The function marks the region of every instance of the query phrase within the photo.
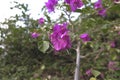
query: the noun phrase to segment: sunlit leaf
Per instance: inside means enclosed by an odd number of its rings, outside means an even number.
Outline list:
[[[100,72],[96,70],[92,70],[92,74],[96,77],[100,75],[101,73]]]

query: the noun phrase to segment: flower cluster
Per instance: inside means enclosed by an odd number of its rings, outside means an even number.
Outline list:
[[[89,68],[86,72],[86,73],[87,76],[91,76],[92,74],[91,68],[90,70]]]
[[[38,22],[40,25],[44,24],[44,20],[45,22],[44,18],[40,18],[38,21]]]
[[[112,61],[111,60],[108,64],[108,69],[111,70],[119,70],[119,68],[117,68],[117,66],[116,62]]]
[[[34,38],[36,38],[40,36],[40,34],[36,32],[32,32],[34,33],[31,33],[31,37]]]
[[[115,45],[116,47],[115,41],[112,41],[110,44],[111,48],[115,48]]]
[[[83,0],[65,0],[66,3],[70,5],[71,11],[75,11],[76,9],[80,8],[84,5],[82,1]]]
[[[53,44],[55,50],[58,51],[66,49],[71,47],[71,45],[70,38],[68,34],[69,30],[67,28],[67,23],[64,23],[60,25],[59,24],[55,24],[53,28],[53,32],[50,36],[51,43]]]
[[[90,38],[88,34],[86,33],[80,35],[80,40],[81,38],[83,42],[87,42],[90,41]]]
[[[98,14],[101,16],[105,17],[106,15],[106,10],[102,5],[102,0],[97,0],[99,1],[95,2],[94,6],[95,7],[93,8],[98,10]]]
[[[48,12],[50,12],[54,11],[54,7],[57,5],[58,1],[59,0],[47,0],[49,1],[45,3],[46,6],[48,10]]]
[[[103,1],[99,0],[94,4],[94,8],[97,9],[103,8],[102,3],[102,2]]]

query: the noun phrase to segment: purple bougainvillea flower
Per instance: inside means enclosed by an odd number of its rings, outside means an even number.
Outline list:
[[[65,0],[64,2],[68,4],[70,4],[70,0]]]
[[[58,1],[59,0],[47,0],[49,1],[45,3],[46,6],[48,10],[48,12],[50,12],[54,11],[54,7],[57,5]]]
[[[112,41],[110,44],[111,48],[114,48],[116,46],[115,41]]]
[[[81,33],[80,38],[81,38],[83,42],[87,42],[90,41],[90,38],[88,34],[86,33],[82,34]]]
[[[44,20],[45,22],[44,18],[40,18],[38,21],[39,24],[44,24]]]
[[[79,8],[80,8],[84,5],[82,1],[83,0],[71,0],[70,3],[71,10],[74,11]]]
[[[102,4],[102,0],[97,0],[99,1],[95,2],[94,7],[96,9],[101,9],[103,7]]]
[[[117,68],[117,66],[116,62],[112,61],[109,61],[108,65],[108,69],[111,70],[119,70],[119,68]]]
[[[60,25],[59,24],[55,24],[55,26],[53,28],[53,32],[50,36],[51,43],[53,44],[55,50],[58,51],[70,48],[71,46],[70,38],[68,34],[69,30],[68,31],[66,23],[64,23]]]
[[[86,71],[86,75],[91,76],[92,74],[92,73],[91,69],[89,69]]]
[[[71,11],[75,11],[76,9],[80,8],[84,5],[82,1],[83,0],[65,0],[65,3],[69,4],[71,9]]]
[[[40,34],[39,34],[35,32],[34,31],[31,35],[32,38],[36,38],[39,37]]]
[[[102,4],[102,0],[98,0],[94,5],[94,8],[97,9],[98,9],[98,14],[103,17],[107,16],[106,15],[106,10],[107,9],[103,8]]]
[[[99,9],[98,13],[100,16],[105,17],[106,15],[106,9],[104,8],[100,10]]]

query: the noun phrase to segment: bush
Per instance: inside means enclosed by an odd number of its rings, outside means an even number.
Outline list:
[[[93,8],[94,4],[90,2],[92,1],[82,0],[85,5],[82,9],[71,10],[69,3],[66,3],[62,1],[58,1],[62,3],[57,4],[56,3],[52,6],[56,9],[61,11],[61,14],[58,19],[54,20],[52,20],[46,8],[44,7],[43,6],[44,17],[43,19],[37,20],[31,19],[28,13],[27,15],[28,9],[28,5],[26,4],[20,4],[16,2],[16,6],[11,9],[17,8],[21,10],[22,14],[20,15],[17,14],[6,20],[2,24],[6,26],[8,26],[8,28],[0,28],[1,34],[1,44],[4,45],[4,48],[0,48],[0,53],[1,51],[0,58],[0,79],[5,80],[45,80],[43,79],[52,80],[73,80],[74,78],[74,74],[75,62],[77,53],[76,52],[76,48],[80,46],[80,80],[112,80],[116,80],[120,79],[120,67],[119,69],[120,63],[120,55],[119,57],[120,49],[119,50],[120,46],[119,47],[120,41],[119,42],[120,36],[119,32],[120,20],[120,11],[120,7],[119,3],[113,2],[112,0],[108,1],[104,0],[102,6],[104,6],[107,11],[105,15],[98,13],[100,9],[96,10]],[[64,41],[66,41],[66,35],[67,37],[67,42],[62,42],[67,44],[65,46],[60,44],[58,47],[63,50],[57,51],[55,47],[57,43],[58,38],[58,42],[60,37]],[[67,22],[67,29],[62,33],[59,29],[57,33],[56,33],[57,29],[56,30],[56,31],[51,28],[56,27],[61,27],[65,26],[64,22]],[[54,32],[57,38],[53,41],[51,40],[51,36]],[[70,15],[74,13],[78,13],[78,17],[74,19],[75,15]],[[17,24],[19,21],[23,23],[24,26],[18,25]],[[68,40],[69,36],[70,38],[70,43],[68,43]],[[72,44],[71,45],[71,48],[68,47],[68,44]],[[60,24],[62,25],[55,25],[56,23]],[[80,42],[80,45],[78,45],[78,42]],[[66,32],[64,35],[62,34]],[[43,22],[40,21],[42,20]]]

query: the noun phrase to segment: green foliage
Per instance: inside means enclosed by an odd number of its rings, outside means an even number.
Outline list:
[[[96,77],[98,77],[101,73],[99,71],[93,70],[92,69],[92,74]]]
[[[44,53],[48,50],[49,46],[49,42],[47,41],[42,41],[41,43],[40,41],[38,45],[40,46],[37,48],[40,48],[38,49]]]
[[[108,65],[109,61],[113,61],[117,63],[116,66],[118,69],[120,65],[120,36],[118,33],[120,30],[120,5],[118,4],[113,4],[112,0],[109,1],[103,0],[104,1],[103,5],[107,8],[107,15],[106,17],[102,17],[97,14],[96,10],[93,9],[93,3],[90,2],[90,0],[83,0],[86,5],[83,9],[79,9],[74,12],[79,14],[77,18],[73,20],[74,16],[70,11],[70,7],[64,3],[57,6],[58,11],[59,10],[63,10],[61,14],[59,18],[55,20],[52,20],[50,16],[47,12],[44,6],[42,10],[44,11],[45,23],[44,25],[39,25],[37,20],[32,19],[28,13],[29,9],[27,4],[20,4],[17,2],[15,2],[16,4],[12,9],[16,8],[20,10],[21,14],[19,15],[17,14],[5,20],[2,24],[4,26],[8,26],[8,28],[0,28],[0,37],[1,35],[0,41],[0,45],[4,45],[4,49],[0,47],[0,80],[54,80],[73,80],[74,71],[76,54],[75,50],[77,43],[78,40],[81,41],[80,54],[85,57],[81,59],[81,64],[80,68],[81,74],[81,80],[119,80],[120,78],[120,69],[116,70],[109,70]],[[66,21],[70,22],[69,23],[69,26],[72,44],[72,48],[68,50],[58,52],[54,51],[53,47],[50,42],[49,39],[49,35],[51,34],[53,25],[56,23],[61,23]],[[84,43],[79,39],[79,35],[83,33],[89,33],[90,35],[91,41]],[[32,38],[31,35],[32,32],[36,32],[41,34],[38,38]],[[92,69],[92,71],[90,76],[86,75],[86,70],[89,70],[87,69]],[[113,49],[110,45],[111,41],[115,41],[116,45]],[[18,25],[17,22],[21,21],[24,25]],[[64,6],[66,8],[62,9],[62,8],[64,8],[60,6]],[[102,78],[101,74],[103,74]]]

